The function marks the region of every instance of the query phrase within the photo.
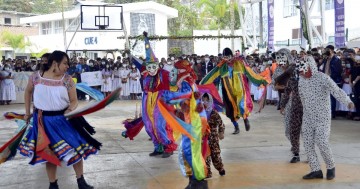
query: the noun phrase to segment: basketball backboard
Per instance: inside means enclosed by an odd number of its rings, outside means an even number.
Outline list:
[[[81,30],[123,30],[123,8],[122,6],[110,5],[81,5]]]

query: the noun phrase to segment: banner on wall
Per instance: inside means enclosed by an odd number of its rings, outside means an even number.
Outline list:
[[[268,18],[268,49],[270,50],[274,50],[274,0],[268,0]]]
[[[299,7],[300,11],[300,27],[301,43],[301,47],[305,49],[307,48],[309,36],[308,33],[308,29],[306,17],[304,11],[305,8],[304,1],[305,0],[301,0],[299,1],[300,5]]]
[[[16,100],[11,103],[24,103],[24,97],[25,91],[29,78],[33,73],[34,72],[12,72],[14,75],[14,80],[16,96]]]
[[[345,45],[345,13],[344,0],[336,0],[334,1],[335,5],[334,4],[335,12],[335,46],[338,48],[344,47]]]
[[[86,72],[81,74],[81,82],[86,83],[87,83],[88,86],[98,86],[102,85],[103,81],[102,80],[102,75],[101,71],[96,71],[94,72]]]

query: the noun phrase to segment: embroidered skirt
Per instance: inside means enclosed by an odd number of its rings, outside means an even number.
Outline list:
[[[34,165],[40,163],[49,162],[47,159],[48,155],[53,156],[53,158],[67,163],[68,166],[75,164],[83,159],[86,160],[89,156],[98,152],[98,149],[88,143],[77,131],[69,122],[63,115],[48,116],[44,115],[39,117],[37,112],[34,112],[33,117],[33,126],[29,127],[27,133],[20,143],[18,149],[21,155],[31,158],[31,160],[29,164]],[[46,154],[47,156],[39,155],[38,150],[40,146],[44,146],[45,143],[46,149],[41,152],[41,154]],[[44,138],[48,138],[48,143],[46,143]],[[42,116],[42,122],[38,119],[40,118],[40,120]]]

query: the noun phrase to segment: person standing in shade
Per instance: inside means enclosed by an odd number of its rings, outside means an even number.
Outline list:
[[[109,95],[112,91],[113,90],[112,85],[112,73],[113,73],[111,69],[110,70],[110,66],[108,63],[104,66],[106,67],[102,70],[102,74],[103,84],[101,86],[101,92],[103,92],[105,96]]]
[[[331,78],[338,86],[338,87],[342,88],[342,77],[343,69],[341,60],[336,56],[334,50],[334,46],[330,45],[328,45],[325,49],[325,51],[323,55],[325,55],[322,65],[320,69],[320,70]],[[331,94],[331,112],[332,118],[336,118],[336,100]]]

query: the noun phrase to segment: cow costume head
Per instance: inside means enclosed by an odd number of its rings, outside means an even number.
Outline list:
[[[314,73],[318,71],[318,69],[316,65],[316,63],[313,57],[311,56],[305,56],[305,57],[298,59],[294,60],[296,61],[296,68],[301,76],[305,77],[306,78],[310,78]]]
[[[291,54],[290,50],[283,48],[281,49],[280,50],[276,52],[276,62],[281,66],[283,66],[288,65],[293,63],[293,58]]]

